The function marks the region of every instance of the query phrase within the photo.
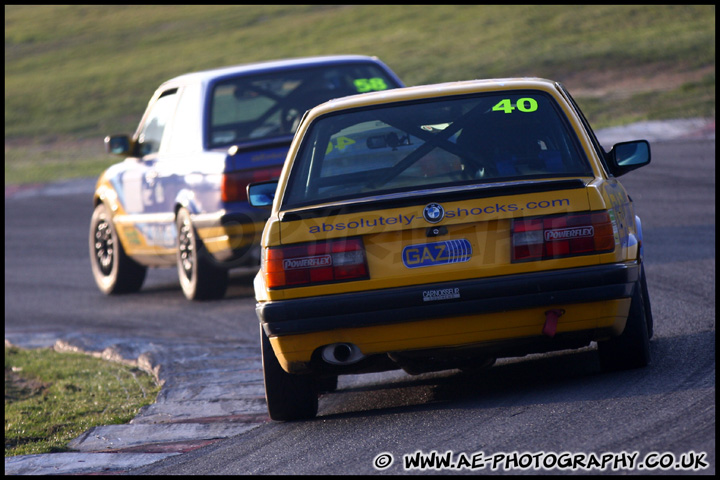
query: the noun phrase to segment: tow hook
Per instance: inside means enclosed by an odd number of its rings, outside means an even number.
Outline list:
[[[543,335],[547,336],[551,338],[555,335],[557,327],[557,323],[560,316],[562,316],[566,311],[562,309],[553,309],[545,312],[546,319],[542,331]]]

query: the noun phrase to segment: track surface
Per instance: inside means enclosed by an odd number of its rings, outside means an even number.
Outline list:
[[[685,140],[653,144],[653,163],[622,178],[643,221],[646,269],[655,320],[655,336],[651,342],[653,362],[648,368],[616,374],[601,374],[594,349],[503,361],[482,375],[470,377],[452,371],[413,377],[397,372],[341,378],[339,392],[321,397],[318,419],[306,422],[268,423],[243,434],[138,470],[146,474],[369,474],[378,472],[372,462],[381,452],[392,455],[394,462],[382,472],[403,473],[403,455],[452,451],[454,460],[482,452],[485,459],[501,452],[615,454],[639,452],[635,465],[654,452],[671,452],[677,460],[689,452],[702,453],[709,468],[696,473],[714,473],[715,467],[715,140]],[[258,333],[250,275],[236,276],[225,300],[192,304],[182,297],[174,270],[152,270],[141,293],[119,297],[105,297],[98,293],[91,278],[86,238],[91,212],[90,193],[47,192],[40,195],[5,195],[5,330],[7,334],[30,334],[42,339],[73,332],[113,336],[134,333],[144,338],[234,342],[246,346],[256,344]],[[544,470],[515,468],[512,473],[540,473]],[[489,464],[477,473],[493,473]],[[380,464],[390,457],[377,457]],[[515,456],[520,462],[531,458]]]

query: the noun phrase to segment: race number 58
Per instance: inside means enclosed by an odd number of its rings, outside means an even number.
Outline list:
[[[386,90],[388,87],[384,80],[381,78],[376,77],[374,78],[363,78],[354,80],[354,84],[358,93],[361,93],[373,91]]]

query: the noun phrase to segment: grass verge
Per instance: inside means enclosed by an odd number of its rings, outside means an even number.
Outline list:
[[[93,426],[126,423],[135,417],[141,407],[153,403],[160,389],[151,376],[133,367],[103,360],[81,353],[60,353],[50,349],[36,349],[28,350],[5,345],[5,456],[47,453],[67,451],[67,443]]]

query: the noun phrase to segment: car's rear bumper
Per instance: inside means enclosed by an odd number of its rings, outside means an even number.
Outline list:
[[[282,366],[289,372],[307,371],[318,348],[337,343],[354,344],[364,356],[435,349],[460,348],[479,348],[494,356],[517,356],[518,352],[549,351],[570,348],[564,340],[570,338],[582,338],[583,344],[621,334],[624,330],[634,286],[638,280],[639,266],[635,262],[483,279],[470,280],[357,293],[259,303],[256,312]],[[549,310],[562,310],[555,329],[557,335],[550,337],[543,333]],[[433,298],[445,295],[446,299],[428,300],[428,291]],[[521,342],[525,347],[517,349]]]
[[[218,262],[223,262],[229,269],[236,266],[259,265],[259,244],[261,236],[267,217],[267,212],[256,209],[250,211],[226,212],[216,215],[196,215],[193,220],[198,233],[206,248]]]
[[[631,297],[634,285],[638,279],[638,263],[623,263],[500,277],[486,278],[328,296],[258,303],[256,311],[268,337],[294,335],[344,328],[358,328],[440,318],[456,317],[568,304],[597,302]]]

